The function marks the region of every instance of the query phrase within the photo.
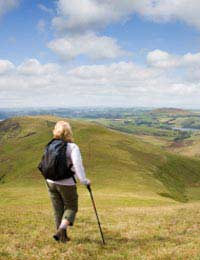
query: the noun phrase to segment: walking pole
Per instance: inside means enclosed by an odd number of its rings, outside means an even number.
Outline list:
[[[97,211],[94,200],[92,192],[91,187],[92,186],[88,185],[87,186],[88,191],[89,191],[93,206],[97,220],[99,228],[100,231],[103,244],[105,245],[105,242],[103,234],[101,227],[101,226],[97,212]]]

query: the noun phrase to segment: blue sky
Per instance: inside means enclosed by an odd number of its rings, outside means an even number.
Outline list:
[[[86,105],[95,106],[153,106],[157,107],[168,106],[191,108],[199,108],[200,86],[200,3],[196,0],[192,0],[189,5],[183,0],[168,0],[162,1],[142,0],[136,4],[133,0],[124,1],[72,0],[42,1],[10,0],[6,1],[0,0],[0,107],[9,107],[38,106],[82,106]]]
[[[0,57],[6,59],[13,60],[11,61],[19,63],[26,59],[32,57],[41,57],[42,52],[48,53],[50,60],[52,55],[51,54],[46,47],[46,42],[53,37],[53,31],[49,28],[51,23],[51,16],[40,9],[37,5],[41,3],[41,1],[21,1],[18,7],[17,7],[4,16],[1,20],[0,27],[0,40],[1,44],[0,53]],[[40,19],[44,19],[48,25],[45,33],[40,33],[37,28],[37,24]],[[53,1],[42,1],[48,3],[48,2],[52,4]]]

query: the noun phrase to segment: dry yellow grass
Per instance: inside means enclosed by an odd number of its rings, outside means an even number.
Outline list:
[[[52,239],[54,228],[51,205],[46,191],[44,187],[13,187],[13,189],[1,186],[1,204],[0,219],[1,227],[0,260],[6,260],[13,259],[17,260],[28,259],[41,259],[39,260],[58,259],[82,260],[89,259],[93,260],[128,259],[145,259],[149,260],[162,259],[200,259],[200,203],[188,203],[190,204],[177,203],[173,205],[139,207],[125,206],[126,195],[117,206],[115,203],[115,193],[109,192],[113,199],[106,202],[103,192],[99,191],[94,193],[106,241],[106,245],[102,246],[98,228],[87,190],[79,188],[80,201],[79,206],[79,211],[75,225],[68,233],[72,240],[67,244],[59,244]],[[102,203],[102,195],[104,203]]]

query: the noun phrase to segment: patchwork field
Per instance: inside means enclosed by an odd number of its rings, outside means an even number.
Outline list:
[[[90,121],[96,122],[109,128],[117,130],[134,136],[148,143],[158,146],[163,149],[170,152],[186,156],[199,158],[200,156],[200,112],[198,111],[192,111],[172,108],[168,109],[163,108],[163,109],[146,110],[146,111],[139,110],[128,114],[126,113],[119,113],[119,118],[114,117],[112,118],[102,118],[90,119]]]

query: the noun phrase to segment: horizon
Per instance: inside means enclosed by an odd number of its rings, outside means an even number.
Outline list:
[[[14,109],[18,110],[29,109],[37,110],[38,109],[72,109],[76,108],[81,109],[118,109],[144,109],[148,110],[161,109],[187,110],[200,110],[200,106],[199,108],[185,107],[174,107],[168,106],[170,107],[164,106],[157,107],[149,106],[150,107],[146,106],[77,106],[73,105],[75,106],[65,106],[67,107],[61,106],[39,106],[27,107],[29,106],[23,107],[24,106],[18,107],[0,107],[0,110],[10,110]]]

